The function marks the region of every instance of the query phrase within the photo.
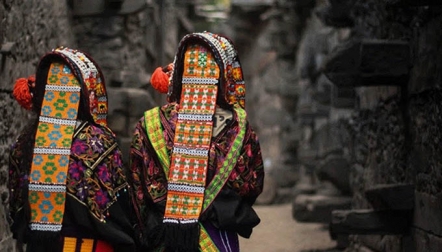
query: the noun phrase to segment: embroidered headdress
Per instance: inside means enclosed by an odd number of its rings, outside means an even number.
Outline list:
[[[169,101],[179,103],[177,121],[175,131],[174,143],[168,173],[168,191],[165,212],[163,222],[166,226],[166,247],[179,251],[197,251],[200,237],[198,221],[205,202],[206,175],[208,163],[208,154],[211,142],[213,125],[213,117],[217,105],[226,108],[240,107],[244,109],[245,99],[245,91],[241,68],[237,54],[231,42],[226,38],[206,32],[189,34],[182,39],[179,45],[177,54],[174,61],[173,73],[168,95]]]
[[[182,78],[181,74],[185,66],[183,61],[186,45],[193,43],[198,43],[206,47],[213,55],[220,69],[219,86],[218,105],[230,107],[235,104],[239,104],[243,108],[245,108],[245,84],[241,65],[238,54],[231,41],[223,36],[207,32],[201,33],[194,33],[186,35],[180,42],[174,62],[172,83],[169,88],[168,97],[169,101],[173,101],[180,102],[182,87]]]
[[[33,155],[29,179],[29,189],[28,196],[31,212],[30,229],[36,231],[59,232],[62,226],[66,195],[66,182],[74,130],[78,119],[91,122],[106,127],[107,103],[106,92],[101,72],[91,58],[79,51],[66,48],[58,48],[43,57],[40,61],[37,69],[35,86],[32,93],[33,99],[32,108],[39,114],[39,118],[33,151]]]

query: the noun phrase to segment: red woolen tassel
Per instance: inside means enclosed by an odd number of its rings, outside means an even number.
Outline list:
[[[35,87],[35,78],[34,76],[30,76],[27,78],[20,78],[16,80],[13,91],[13,95],[17,102],[24,108],[28,110],[31,110],[32,106],[32,93],[30,89]]]
[[[169,80],[169,76],[168,74],[164,72],[162,67],[157,67],[159,68],[156,68],[151,77],[151,85],[158,91],[165,94],[168,92]]]

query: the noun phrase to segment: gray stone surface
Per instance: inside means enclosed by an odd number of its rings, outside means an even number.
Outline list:
[[[414,249],[416,249],[411,251],[420,252],[433,252],[442,251],[442,238],[441,236],[437,236],[429,232],[424,231],[417,228],[414,228],[412,234],[413,232],[414,240]]]
[[[5,207],[7,208],[7,197],[8,193],[6,188],[9,147],[17,136],[25,124],[29,116],[12,98],[11,95],[15,79],[28,76],[35,73],[35,67],[40,57],[46,52],[58,45],[75,45],[69,24],[68,15],[69,11],[66,5],[63,1],[50,0],[43,0],[39,1],[4,1],[0,3],[0,46],[8,42],[14,43],[14,50],[8,55],[2,53],[0,56],[0,104],[0,194],[6,196],[0,205],[0,251],[16,251],[8,225],[6,222]]]
[[[296,197],[293,203],[292,216],[299,222],[308,222],[325,223],[329,223],[332,219],[332,211],[340,209],[349,209],[351,206],[351,197],[322,195],[318,194],[314,195],[305,195],[301,194]]]

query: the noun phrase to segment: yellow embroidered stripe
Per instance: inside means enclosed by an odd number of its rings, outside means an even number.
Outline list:
[[[166,143],[163,136],[163,131],[161,127],[160,116],[160,107],[156,107],[150,110],[149,110],[144,113],[146,131],[150,141],[152,144],[156,152],[160,162],[165,174],[169,174],[170,159],[167,152]]]
[[[206,189],[204,199],[203,210],[204,212],[212,202],[223,186],[227,180],[231,172],[234,168],[240,154],[242,144],[245,136],[246,126],[246,111],[239,106],[241,105],[235,104],[234,111],[237,113],[238,121],[239,132],[236,137],[231,148],[224,161],[222,166],[219,171],[214,177]]]
[[[203,226],[203,225],[200,224],[200,236],[199,241],[200,247],[200,251],[209,252],[219,252],[218,248],[216,246]]]

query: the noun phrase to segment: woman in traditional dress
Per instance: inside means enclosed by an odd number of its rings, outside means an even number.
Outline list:
[[[25,108],[37,113],[10,149],[9,182],[10,197],[9,206],[13,236],[20,244],[26,243],[26,250],[32,252],[47,251],[91,252],[134,251],[135,245],[133,231],[128,213],[130,208],[127,182],[123,167],[121,153],[116,141],[114,133],[106,126],[107,98],[104,80],[101,72],[96,63],[85,53],[67,48],[57,48],[43,57],[38,65],[35,77],[18,79],[14,88],[13,96]]]
[[[165,80],[159,85],[155,82],[155,87],[168,86],[157,90],[168,90],[168,104],[148,110],[136,125],[131,150],[131,174],[128,178],[131,187],[134,212],[137,217],[136,230],[141,248],[146,251],[189,251],[239,251],[238,235],[249,239],[253,228],[261,221],[252,207],[263,188],[264,172],[260,147],[257,136],[247,121],[245,107],[245,89],[240,62],[233,44],[227,38],[214,34],[206,32],[188,34],[180,42],[173,65],[158,70],[156,74],[164,75],[156,80]]]

